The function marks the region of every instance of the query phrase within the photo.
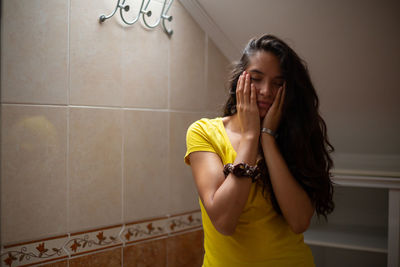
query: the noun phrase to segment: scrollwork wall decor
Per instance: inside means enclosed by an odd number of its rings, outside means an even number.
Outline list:
[[[99,21],[101,23],[110,18],[116,13],[119,8],[121,18],[123,22],[129,25],[132,25],[138,21],[141,15],[144,23],[148,28],[155,28],[161,23],[163,29],[168,36],[172,36],[173,30],[166,28],[165,24],[165,20],[172,21],[172,16],[168,15],[167,14],[174,0],[164,0],[163,6],[160,15],[157,20],[154,24],[148,24],[147,17],[153,16],[153,12],[150,10],[148,10],[150,2],[156,0],[147,0],[145,5],[145,0],[141,0],[140,8],[135,17],[130,21],[126,20],[124,16],[124,12],[128,12],[130,9],[130,5],[126,4],[126,0],[117,0],[117,4],[113,12],[109,16],[103,15],[100,16]]]

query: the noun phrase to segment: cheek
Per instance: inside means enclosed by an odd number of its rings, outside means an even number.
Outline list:
[[[278,89],[274,89],[272,93],[272,97],[274,101],[275,99],[275,98],[277,95],[279,88]]]

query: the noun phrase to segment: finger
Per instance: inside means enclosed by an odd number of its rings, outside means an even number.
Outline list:
[[[279,107],[281,92],[281,86],[278,90],[278,91],[275,96],[275,97],[271,106],[271,109],[277,109]]]
[[[239,92],[240,102],[242,105],[245,101],[244,92],[245,85],[246,73],[245,70],[241,76],[241,82],[240,80]]]
[[[251,91],[250,100],[250,104],[255,105],[257,104],[257,96],[255,87],[253,83],[251,83]]]
[[[244,86],[243,97],[244,97],[243,102],[247,104],[251,103],[250,102],[250,75],[246,73]]]
[[[281,110],[283,106],[285,100],[286,92],[286,82],[284,82],[283,86],[281,88],[281,95],[279,105],[279,109]]]
[[[242,99],[242,91],[241,89],[242,85],[243,75],[244,74],[240,75],[238,81],[236,91],[236,100],[237,104],[241,103]]]

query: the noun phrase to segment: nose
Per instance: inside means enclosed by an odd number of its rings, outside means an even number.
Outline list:
[[[259,94],[263,96],[269,96],[267,97],[271,96],[272,89],[271,85],[270,85],[267,83],[263,83],[259,88]]]

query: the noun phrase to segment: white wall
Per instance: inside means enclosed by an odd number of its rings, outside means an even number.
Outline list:
[[[328,125],[329,137],[336,149],[336,168],[376,169],[400,172],[400,125],[399,121],[400,107],[398,103],[400,99],[400,51],[400,17],[398,13],[400,9],[400,1],[357,0],[353,1],[319,1],[315,0],[295,1],[262,0],[234,1],[222,0],[218,1],[197,0],[211,19],[226,36],[225,40],[232,40],[230,47],[239,53],[251,37],[266,33],[272,33],[287,41],[309,65],[311,75],[321,100],[321,111]],[[227,43],[218,43],[219,37],[214,37],[218,46],[222,49],[227,47]],[[230,56],[230,60],[237,60],[237,57]],[[231,49],[223,49],[230,53]]]

